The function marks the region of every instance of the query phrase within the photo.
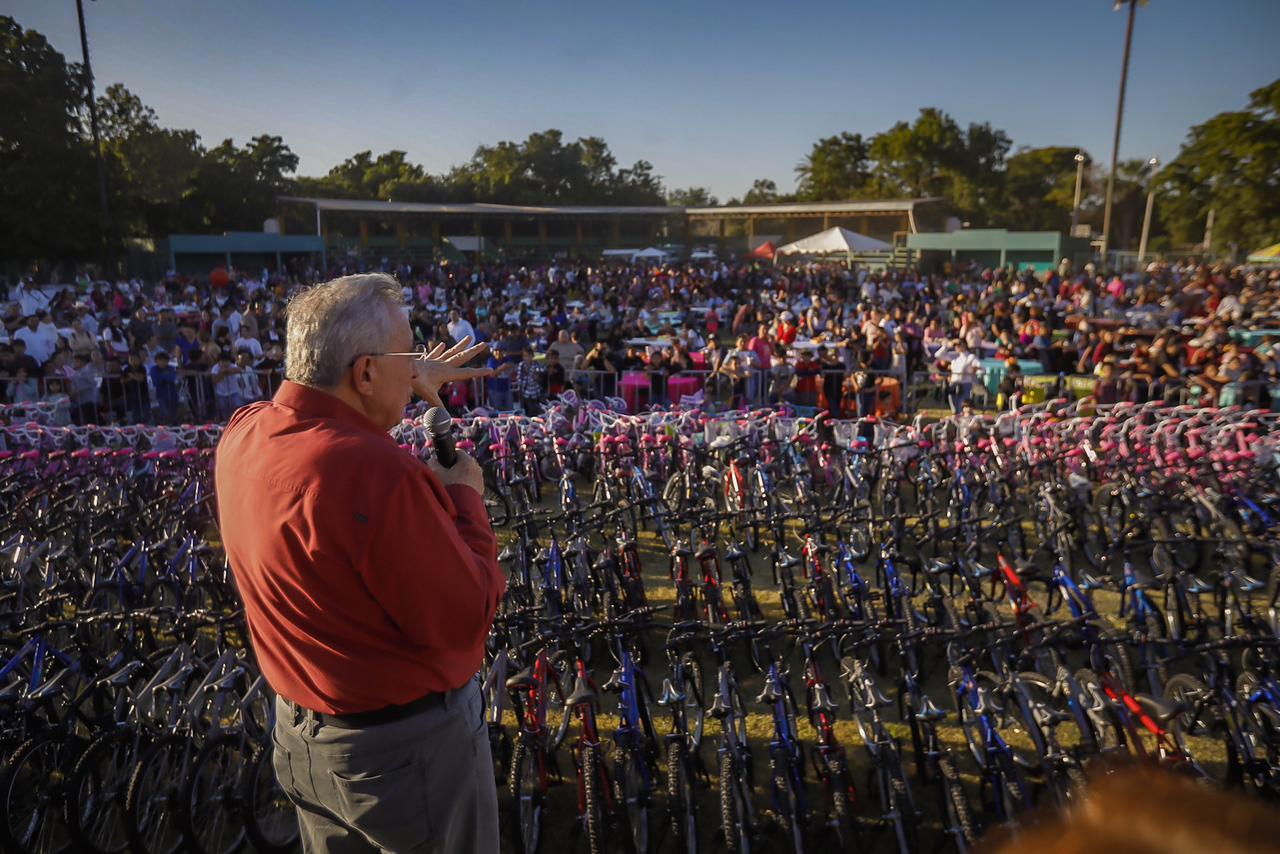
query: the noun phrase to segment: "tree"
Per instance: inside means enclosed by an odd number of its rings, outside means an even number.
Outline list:
[[[1208,211],[1215,210],[1214,243],[1219,246],[1234,244],[1246,251],[1271,243],[1280,235],[1280,79],[1251,93],[1248,108],[1240,111],[1224,112],[1191,129],[1177,157],[1164,168],[1158,178],[1160,190],[1156,205],[1168,227],[1174,246],[1200,243]]]
[[[775,203],[779,201],[779,195],[776,183],[769,179],[760,178],[754,181],[751,188],[744,195],[742,204],[750,205]]]
[[[191,178],[182,206],[184,227],[198,231],[259,230],[265,219],[276,213],[278,196],[289,193],[293,185],[289,175],[296,170],[298,159],[279,136],[261,135],[250,140],[243,148],[237,147],[232,139],[227,139],[207,153]]]
[[[1001,182],[1005,156],[1012,142],[1006,134],[988,123],[972,124],[964,131],[953,118],[936,108],[922,108],[914,123],[899,122],[888,130],[873,137],[869,147],[870,158],[874,161],[873,190],[879,197],[946,197],[958,213],[969,218],[985,217],[988,208],[996,199]]]
[[[868,159],[870,147],[860,134],[844,132],[818,140],[795,170],[799,178],[797,198],[813,201],[832,201],[859,198],[865,193],[871,176]]]
[[[720,203],[707,187],[696,186],[682,189],[675,189],[668,192],[666,199],[668,205],[676,207],[714,207]]]
[[[1075,159],[1078,149],[1071,147],[1023,148],[1006,160],[1003,199],[991,220],[996,224],[1027,230],[1052,230],[1065,231],[1069,228],[1074,196],[1077,165]],[[1086,167],[1090,161],[1086,155]]]
[[[4,116],[4,130],[0,138],[0,259],[83,258],[99,249],[103,237],[92,148],[80,134],[83,99],[82,79],[78,65],[70,64],[39,32],[23,29],[12,17],[0,16],[0,115]]]

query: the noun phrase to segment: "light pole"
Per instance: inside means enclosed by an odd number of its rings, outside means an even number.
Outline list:
[[[1145,258],[1153,209],[1156,186],[1155,180],[1159,162],[1157,158],[1153,157],[1147,162],[1151,172],[1148,181],[1149,190],[1147,200],[1138,253],[1138,266],[1141,268]]]
[[[1114,187],[1117,171],[1124,104],[1135,15],[1138,3],[1146,4],[1146,0],[1116,0],[1114,8],[1118,11],[1125,2],[1129,7],[1118,102],[1110,167],[1104,206],[1104,215],[1101,240],[1101,250],[1102,264],[1106,266]]]
[[[1072,236],[1074,236],[1078,222],[1079,209],[1081,202],[1083,170],[1086,158],[1082,152],[1078,152],[1074,157],[1077,167],[1071,225]]]
[[[83,6],[82,0],[76,0],[79,29],[82,48],[85,95],[89,112],[95,159],[97,163],[100,208],[104,229],[109,217],[106,183],[105,166],[100,141],[100,135],[93,76],[90,60]]]

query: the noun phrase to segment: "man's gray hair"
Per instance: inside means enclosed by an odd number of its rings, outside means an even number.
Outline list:
[[[394,333],[394,316],[387,308],[403,311],[404,301],[401,286],[392,276],[380,272],[342,277],[316,285],[294,296],[288,304],[285,362],[285,379],[310,387],[328,389],[336,387],[353,360],[360,355],[387,352]]]

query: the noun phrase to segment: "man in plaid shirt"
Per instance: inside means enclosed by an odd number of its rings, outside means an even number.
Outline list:
[[[522,358],[515,368],[514,387],[526,415],[534,415],[540,412],[545,389],[545,367],[534,361],[533,349],[525,348],[522,353]]]

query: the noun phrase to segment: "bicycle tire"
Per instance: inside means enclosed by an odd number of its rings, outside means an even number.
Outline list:
[[[945,816],[952,825],[953,835],[958,836],[964,845],[974,845],[978,838],[978,831],[969,800],[957,769],[950,755],[945,753],[939,756],[937,766],[945,801]],[[964,848],[958,843],[957,847],[963,852]]]
[[[853,780],[844,759],[838,756],[828,762],[827,771],[832,803],[832,828],[835,834],[838,850],[845,852],[852,852],[860,850],[861,842],[857,818],[854,811],[856,796]]]
[[[187,851],[193,854],[233,854],[244,846],[246,838],[240,800],[247,765],[246,744],[238,733],[224,732],[205,743],[193,761],[183,787],[179,805]]]
[[[66,783],[64,807],[65,820],[74,843],[81,850],[98,854],[122,854],[129,849],[129,841],[123,809],[125,794],[136,757],[133,753],[134,733],[130,730],[113,730],[100,735],[91,742],[80,755]]]
[[[245,831],[252,849],[259,854],[288,854],[299,849],[300,832],[295,806],[280,786],[275,774],[272,762],[272,747],[258,747],[252,756],[245,777],[242,798]]]
[[[65,733],[55,730],[33,736],[17,748],[5,763],[0,776],[0,794],[3,819],[0,823],[0,845],[13,854],[58,854],[72,850],[73,841],[64,819],[60,793],[52,783],[79,755],[79,743]]]
[[[787,755],[775,755],[770,758],[770,769],[774,791],[775,803],[778,809],[777,819],[795,854],[804,854],[804,819],[800,807],[801,797],[796,788],[796,782],[793,778],[793,767]]]
[[[520,854],[536,854],[540,847],[543,804],[543,799],[536,761],[525,739],[518,739],[513,750],[508,785],[513,804],[510,811],[512,844]]]
[[[608,831],[604,800],[605,795],[598,753],[596,745],[586,744],[581,751],[581,766],[579,771],[581,775],[586,829],[589,851],[593,854],[605,854],[608,846]]]
[[[652,794],[647,783],[643,765],[647,765],[642,748],[633,747],[622,751],[615,771],[619,818],[624,818],[629,850],[636,854],[646,854],[649,850],[649,808]]]
[[[739,786],[740,782],[734,768],[734,761],[728,749],[720,754],[718,782],[719,786],[721,831],[724,839],[726,850],[732,854],[749,854],[751,842],[750,833],[750,822],[746,812]]]
[[[683,739],[675,738],[668,742],[667,759],[667,793],[672,837],[677,849],[688,854],[695,854],[698,850],[698,833],[696,813],[697,801],[694,790],[694,781],[691,775],[686,743]]]
[[[184,849],[185,843],[178,809],[164,809],[163,805],[171,802],[177,804],[190,762],[188,738],[171,733],[156,741],[143,753],[134,767],[126,794],[125,815],[131,850],[145,854],[177,854]],[[158,805],[162,807],[157,814],[148,810]],[[163,791],[164,795],[156,794],[156,789]]]

